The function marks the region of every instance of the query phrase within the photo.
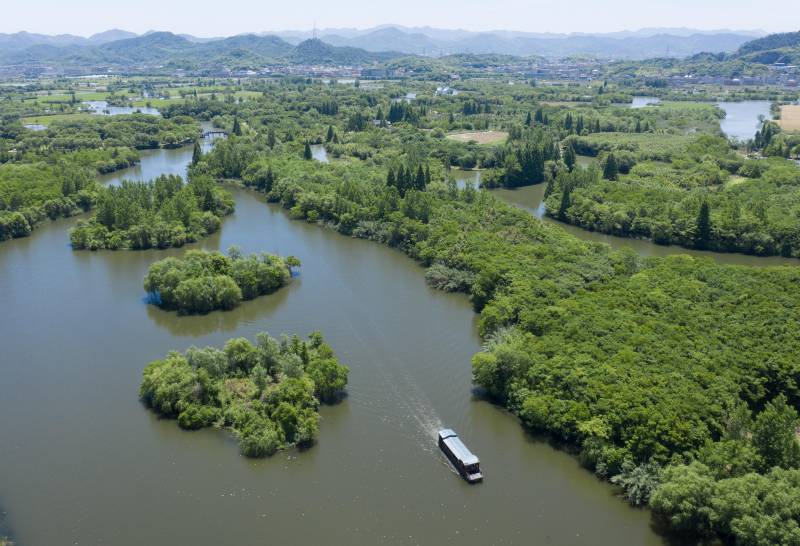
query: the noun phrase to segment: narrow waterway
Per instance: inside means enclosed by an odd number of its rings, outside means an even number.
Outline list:
[[[544,202],[545,183],[516,189],[501,189],[491,190],[493,194],[505,202],[521,208],[548,223],[556,224],[571,234],[583,240],[604,243],[616,249],[623,248],[631,248],[643,256],[666,256],[680,254],[686,254],[703,258],[710,258],[721,264],[744,265],[760,267],[779,265],[800,266],[800,260],[777,256],[763,257],[732,253],[723,253],[688,249],[675,245],[658,245],[647,239],[634,239],[605,234],[598,232],[588,231],[576,226],[560,222],[545,215]]]
[[[544,194],[546,187],[545,183],[513,189],[494,189],[490,192],[503,201],[527,211],[543,221],[557,225],[569,233],[583,240],[607,244],[615,249],[630,248],[643,256],[666,256],[680,254],[686,254],[702,258],[710,258],[721,264],[744,265],[760,267],[777,265],[800,266],[800,260],[776,256],[763,257],[732,253],[723,253],[688,249],[675,245],[658,245],[647,239],[634,239],[585,230],[579,227],[561,222],[545,215]],[[476,189],[480,183],[480,171],[453,170],[451,174],[461,188],[469,181]],[[579,158],[579,164],[587,164],[592,158],[584,158],[582,162]]]
[[[32,236],[0,244],[0,342],[2,348],[0,394],[0,501],[15,539],[26,546],[62,544],[194,544],[380,544],[659,544],[662,540],[651,531],[649,512],[631,509],[569,455],[527,435],[512,416],[472,395],[469,361],[480,346],[473,312],[466,297],[431,290],[425,285],[422,268],[397,251],[288,218],[285,211],[244,190],[233,190],[237,208],[218,234],[193,247],[220,249],[239,244],[244,250],[298,255],[304,263],[299,277],[279,293],[244,304],[232,312],[182,318],[145,304],[142,280],[151,262],[186,250],[134,252],[73,252],[66,233],[76,218],[43,224]],[[348,398],[338,405],[323,408],[319,443],[309,450],[284,452],[266,460],[250,461],[238,455],[236,442],[223,431],[182,432],[173,421],[158,419],[136,399],[142,368],[151,360],[192,345],[221,345],[232,336],[252,337],[261,330],[276,334],[322,331],[351,372]],[[481,459],[487,481],[471,488],[453,472],[435,445],[435,430],[442,424],[456,429]],[[141,166],[106,179],[110,184],[123,178],[151,176],[172,160],[168,172],[183,172],[192,149],[144,152]]]

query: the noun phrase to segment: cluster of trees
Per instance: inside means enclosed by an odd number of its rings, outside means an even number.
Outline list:
[[[165,359],[152,362],[144,370],[139,393],[144,404],[161,416],[176,419],[180,428],[192,430],[213,426],[228,428],[238,438],[241,454],[250,457],[264,457],[291,446],[312,444],[319,431],[319,402],[335,402],[343,393],[347,383],[349,370],[337,360],[334,352],[319,333],[312,333],[307,340],[283,336],[278,341],[265,333],[259,333],[255,344],[244,338],[230,339],[221,350],[212,347],[200,348],[192,347],[183,354],[172,352]]]
[[[557,142],[549,132],[535,130],[531,132],[527,132],[517,139],[513,133],[511,143],[495,149],[493,156],[484,160],[484,166],[495,168],[484,178],[483,185],[488,188],[497,187],[504,187],[511,188],[545,182],[548,172],[552,169],[547,169],[547,163],[561,159],[561,153]]]
[[[721,440],[704,445],[696,459],[669,466],[660,475],[661,484],[653,491],[650,503],[657,519],[664,525],[681,533],[705,538],[722,537],[729,543],[758,545],[793,544],[800,540],[800,502],[800,446],[795,435],[799,422],[796,410],[788,404],[784,395],[772,399],[753,420],[748,406],[741,404],[730,413]]]
[[[416,169],[411,165],[406,166],[400,165],[396,170],[390,166],[386,180],[386,186],[397,188],[401,197],[405,196],[407,191],[411,190],[424,191],[431,180],[430,164],[423,167],[421,163]]]
[[[97,190],[95,179],[96,171],[83,166],[76,158],[65,157],[59,160],[54,158],[54,165],[42,162],[24,163],[8,163],[0,165],[0,241],[27,236],[44,219],[54,219],[89,210],[96,200]]]
[[[248,300],[273,292],[288,283],[292,275],[292,268],[300,267],[300,260],[292,256],[284,258],[266,253],[243,256],[238,248],[232,246],[227,256],[219,252],[192,250],[180,258],[171,257],[156,262],[151,265],[144,280],[144,287],[153,302],[164,309],[176,310],[181,314],[202,314],[217,310],[231,310],[243,300]]]
[[[584,228],[626,237],[648,238],[660,244],[678,244],[687,247],[762,255],[800,256],[800,170],[790,161],[777,158],[766,160],[747,160],[736,155],[722,138],[703,136],[692,141],[679,153],[672,154],[670,163],[648,161],[631,165],[627,153],[616,151],[601,156],[603,171],[592,169],[587,174],[578,169],[568,173],[562,171],[551,186],[546,203],[547,214]]]
[[[392,123],[405,122],[414,124],[419,121],[419,111],[407,101],[402,100],[392,102],[388,111],[387,120]]]
[[[780,127],[777,123],[767,120],[757,132],[753,141],[753,148],[762,152],[763,155],[770,157],[781,157],[785,158],[794,157],[800,157],[800,135],[783,133]]]
[[[467,116],[475,115],[480,114],[488,114],[492,111],[490,102],[486,100],[477,101],[473,99],[464,101],[462,108],[462,113]]]
[[[69,232],[73,249],[128,249],[137,250],[156,248],[178,247],[206,236],[217,231],[221,224],[221,217],[233,212],[233,200],[229,193],[219,188],[211,177],[200,175],[192,176],[186,185],[178,175],[163,175],[149,182],[138,182],[124,181],[121,185],[101,189],[98,194],[96,212],[90,220],[82,220]]]

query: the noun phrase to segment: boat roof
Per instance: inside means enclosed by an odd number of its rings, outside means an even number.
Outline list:
[[[457,457],[463,464],[467,466],[480,463],[478,457],[473,454],[460,439],[455,432],[450,429],[443,429],[439,431],[439,435],[442,440],[448,447],[456,458]]]

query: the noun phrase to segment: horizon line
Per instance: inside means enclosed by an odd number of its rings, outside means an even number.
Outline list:
[[[461,32],[481,34],[504,33],[516,33],[561,36],[584,35],[594,36],[624,33],[635,33],[645,31],[667,31],[674,30],[693,31],[697,33],[713,33],[717,34],[730,33],[755,34],[769,34],[795,32],[795,30],[784,30],[768,31],[763,29],[745,28],[710,28],[665,26],[667,27],[647,26],[635,28],[625,28],[617,30],[591,31],[568,31],[562,32],[527,30],[497,28],[489,30],[476,30],[459,27],[455,28],[439,27],[428,25],[417,25],[413,26],[391,23],[384,23],[376,25],[363,27],[332,27],[316,28],[316,32],[345,31],[357,31],[361,32],[386,28],[396,28],[408,30],[434,30],[452,32]],[[141,36],[156,32],[167,32],[177,35],[186,35],[204,39],[225,38],[244,35],[265,35],[281,33],[309,33],[314,32],[315,28],[302,29],[298,28],[243,31],[231,34],[223,34],[211,36],[182,31],[157,29],[152,28],[139,32],[118,27],[114,27],[88,34],[74,34],[70,32],[51,33],[25,30],[7,31],[0,31],[0,34],[12,35],[17,34],[33,34],[51,37],[62,36],[69,36],[88,39],[99,34],[116,31],[128,32]]]

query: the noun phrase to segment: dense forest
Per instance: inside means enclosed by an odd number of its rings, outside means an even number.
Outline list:
[[[335,403],[343,394],[348,378],[348,368],[338,362],[333,351],[319,333],[311,334],[307,340],[284,336],[277,340],[262,332],[254,344],[244,338],[230,339],[222,349],[190,347],[184,354],[172,352],[165,359],[152,362],[145,368],[139,394],[145,405],[163,417],[175,418],[182,429],[193,430],[214,426],[227,428],[238,438],[241,452],[247,457],[264,457],[293,445],[307,445],[313,442],[319,431],[319,403]]]
[[[181,177],[172,175],[163,175],[149,182],[137,182],[123,181],[121,185],[104,188],[98,191],[96,212],[89,220],[78,220],[77,226],[70,231],[70,238],[73,248],[93,250],[104,249],[114,250],[123,249],[140,250],[154,248],[180,247],[217,231],[221,224],[221,217],[233,212],[234,203],[230,194],[217,186],[210,178],[202,176],[192,176],[186,185]]]
[[[288,283],[292,275],[292,269],[300,266],[300,260],[292,256],[285,258],[265,253],[244,256],[237,247],[231,247],[227,256],[219,252],[192,250],[180,258],[168,258],[152,263],[144,280],[144,287],[155,304],[165,309],[176,310],[181,314],[207,313],[214,310],[229,310],[235,307],[243,300],[248,300],[273,292]]]

